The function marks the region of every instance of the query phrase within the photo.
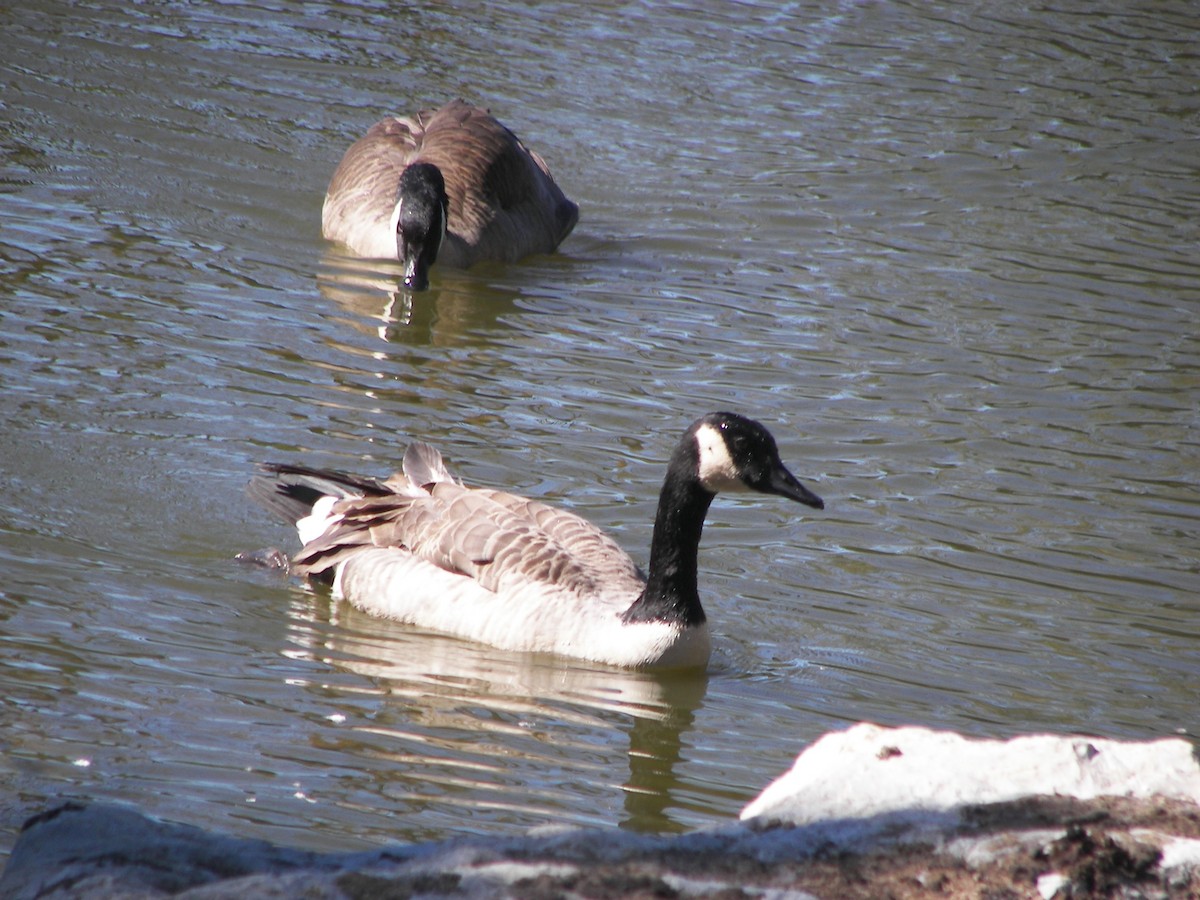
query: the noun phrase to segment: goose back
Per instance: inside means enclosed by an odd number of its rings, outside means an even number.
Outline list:
[[[435,165],[444,177],[449,212],[448,233],[438,255],[438,264],[464,268],[484,260],[513,261],[530,254],[552,252],[576,225],[579,208],[562,193],[541,156],[527,148],[511,131],[485,111],[457,99],[436,110],[425,110],[412,117],[391,117],[377,123],[347,150],[329,185],[323,209],[324,237],[343,243],[361,257],[397,258],[394,214],[401,173],[417,162]]]
[[[299,574],[318,575],[354,557],[365,547],[399,547],[418,559],[448,573],[464,576],[491,593],[506,594],[531,584],[583,599],[612,595],[625,597],[623,610],[644,587],[645,577],[622,549],[598,528],[575,514],[505,492],[483,488],[469,488],[452,481],[437,481],[412,494],[402,492],[342,499],[330,504],[325,532],[307,544],[294,560]]]

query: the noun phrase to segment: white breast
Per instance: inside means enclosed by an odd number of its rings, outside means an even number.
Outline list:
[[[338,568],[333,591],[368,613],[516,651],[551,653],[627,667],[652,665],[695,666],[706,663],[711,647],[707,623],[689,628],[664,622],[624,623],[620,616],[634,598],[627,594],[582,598],[549,585],[532,583],[504,591],[503,597],[480,586],[475,580],[444,570],[397,548],[363,549]]]

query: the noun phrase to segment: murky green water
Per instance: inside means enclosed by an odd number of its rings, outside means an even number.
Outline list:
[[[1111,2],[1076,13],[926,3],[710,4],[706,12],[597,3],[523,9],[465,3],[413,10],[330,4],[265,6],[165,3],[120,7],[44,3],[0,11],[0,573],[0,818],[6,847],[23,817],[65,796],[123,800],[153,814],[241,834],[329,849],[568,822],[670,832],[727,820],[815,736],[859,719],[947,727],[985,736],[1047,729],[1144,738],[1197,729],[1200,630],[1200,38],[1188,3],[1158,5],[1150,16]],[[825,512],[802,517],[769,498],[718,499],[706,530],[700,574],[717,646],[708,678],[655,678],[497,652],[375,621],[272,576],[233,565],[235,551],[294,542],[241,496],[256,460],[295,460],[385,474],[410,438],[434,441],[469,482],[506,486],[569,505],[609,528],[642,561],[666,455],[687,422],[710,408],[737,408],[770,424],[791,467],[828,501]],[[558,256],[435,276],[433,290],[410,300],[390,296],[391,272],[343,258],[318,235],[322,191],[345,146],[378,117],[461,95],[486,105],[543,154],[583,215]]]

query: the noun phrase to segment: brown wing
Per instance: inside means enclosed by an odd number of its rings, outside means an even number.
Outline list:
[[[391,220],[400,178],[404,169],[416,158],[424,128],[418,118],[391,118],[378,122],[348,148],[330,181],[323,208],[322,227],[324,237],[344,243],[357,253],[382,258],[395,258],[395,236],[391,231]]]
[[[551,252],[574,228],[579,210],[560,190],[542,159],[525,148],[520,139],[487,112],[457,99],[428,116],[421,114],[425,129],[420,138],[419,159],[438,165],[444,176],[450,203],[449,232],[462,243],[455,250],[465,256],[465,266],[482,259],[515,260],[533,252]]]
[[[297,570],[317,575],[366,546],[400,547],[441,568],[473,578],[485,588],[498,592],[533,580],[584,596],[613,588],[638,592],[644,580],[630,559],[610,538],[576,515],[503,492],[467,488],[452,482],[437,482],[426,498],[396,497],[360,498],[341,501],[333,509],[344,518],[322,538],[306,546],[296,559]]]

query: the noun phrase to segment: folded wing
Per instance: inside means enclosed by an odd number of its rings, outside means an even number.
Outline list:
[[[299,573],[319,575],[366,547],[389,547],[404,550],[438,568],[468,577],[492,592],[512,590],[529,583],[541,583],[580,597],[614,591],[639,593],[645,578],[625,552],[605,533],[575,514],[502,491],[469,488],[454,481],[437,451],[425,444],[413,444],[404,458],[404,476],[395,476],[382,483],[395,492],[380,496],[352,497],[335,501],[330,512],[332,523],[322,536],[306,545],[294,560]]]

